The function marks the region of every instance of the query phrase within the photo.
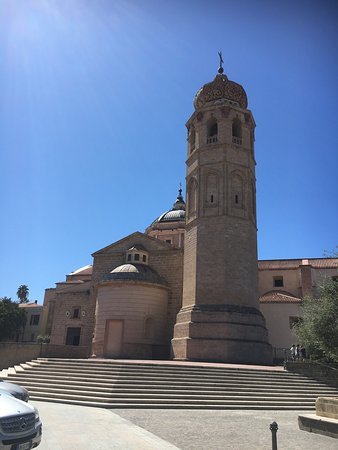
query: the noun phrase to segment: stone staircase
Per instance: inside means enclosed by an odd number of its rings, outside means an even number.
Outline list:
[[[315,401],[318,396],[338,396],[338,391],[333,388],[295,373],[280,371],[236,367],[220,367],[174,363],[167,364],[159,362],[120,362],[116,360],[94,360],[40,358],[0,372],[0,376],[6,377],[6,381],[17,383],[28,389],[31,400],[63,403],[110,408],[215,409],[257,409],[280,410],[315,410]]]

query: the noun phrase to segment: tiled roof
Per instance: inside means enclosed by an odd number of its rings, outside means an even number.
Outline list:
[[[185,217],[186,213],[185,210],[171,210],[164,213],[155,220],[151,225],[155,225],[159,223],[166,222],[174,222],[185,221]]]
[[[117,267],[113,270],[109,274],[105,276],[104,281],[142,281],[159,284],[167,285],[167,282],[154,270],[150,267],[143,264],[138,264],[136,263],[132,264],[128,263]]]
[[[309,264],[316,268],[338,268],[338,258],[321,258],[317,259],[309,259]]]
[[[310,258],[306,259],[288,259],[266,260],[258,260],[258,266],[259,270],[276,269],[292,269],[297,268],[302,265],[310,265],[314,268],[338,268],[338,258]]]
[[[276,291],[270,291],[261,296],[260,298],[260,302],[263,303],[300,303],[303,301],[299,298],[295,297],[292,295],[286,292]]]

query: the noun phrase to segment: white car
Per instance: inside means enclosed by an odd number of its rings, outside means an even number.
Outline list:
[[[8,394],[0,393],[0,450],[29,450],[36,447],[40,444],[42,436],[42,426],[37,409],[31,405]]]
[[[0,379],[0,393],[8,393],[17,398],[26,402],[28,402],[29,398],[29,394],[27,390],[24,388],[16,384],[8,382],[2,379]]]

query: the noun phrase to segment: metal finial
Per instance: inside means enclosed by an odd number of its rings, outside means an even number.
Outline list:
[[[224,62],[222,56],[222,51],[221,49],[218,53],[220,61],[219,65],[220,64],[218,71],[219,74],[223,74],[224,70],[222,65]]]
[[[183,195],[182,194],[182,184],[180,181],[179,186],[179,196]]]

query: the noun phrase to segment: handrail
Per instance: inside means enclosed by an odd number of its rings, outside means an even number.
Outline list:
[[[317,364],[319,365],[327,368],[334,371],[338,371],[338,368],[333,367],[323,363],[316,361],[309,361],[312,363]]]
[[[292,372],[301,373],[309,377],[325,383],[338,389],[338,378],[337,374],[338,368],[330,366],[326,364],[316,361],[308,360],[303,362],[290,361],[286,363],[286,369]]]

